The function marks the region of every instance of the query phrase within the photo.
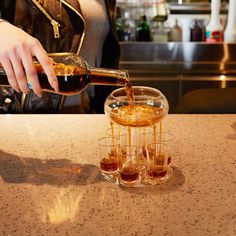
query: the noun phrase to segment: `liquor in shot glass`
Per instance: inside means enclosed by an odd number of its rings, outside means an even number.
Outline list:
[[[150,167],[149,168],[147,172],[147,173],[149,177],[154,179],[157,178],[162,178],[166,176],[167,172],[167,168],[163,167],[165,166],[159,165],[154,165]]]
[[[120,177],[122,181],[129,182],[135,182],[139,177],[139,171],[138,167],[132,166],[130,167],[126,167],[121,170],[120,171]]]
[[[118,160],[116,156],[118,154],[110,154],[109,153],[108,158],[103,158],[100,162],[101,171],[106,173],[110,173],[116,171],[118,168]]]
[[[139,148],[135,146],[131,146],[127,145],[120,148],[119,159],[119,165],[120,183],[124,186],[131,187],[136,186],[139,184],[140,180],[140,160],[141,152]]]

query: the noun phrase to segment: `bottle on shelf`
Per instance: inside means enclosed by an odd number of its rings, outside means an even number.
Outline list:
[[[168,42],[169,40],[169,29],[164,26],[164,22],[158,21],[154,21],[153,25],[152,26],[152,41],[155,42],[163,43],[164,42]]]
[[[229,0],[228,13],[228,17],[226,26],[224,34],[224,41],[228,43],[235,43],[236,41],[236,0]]]
[[[115,23],[117,35],[119,41],[124,41],[124,31],[122,22],[121,9],[120,7],[116,7],[116,19]]]
[[[81,92],[85,89],[91,84],[98,85],[126,86],[130,84],[128,72],[126,71],[112,69],[98,68],[94,68],[90,67],[83,59],[76,54],[72,53],[56,53],[48,55],[54,60],[54,70],[58,80],[59,86],[59,94],[68,95],[72,95],[77,94]],[[34,65],[36,69],[41,87],[44,91],[55,92],[49,83],[46,75],[42,67],[39,62],[35,61]],[[7,77],[3,68],[0,63],[0,86],[10,86]],[[31,88],[30,81],[27,82]]]
[[[210,20],[206,27],[206,42],[212,42],[210,43],[218,42],[222,42],[223,40],[223,26],[220,21],[220,8],[221,4],[220,0],[211,0],[211,13]]]
[[[203,26],[202,26],[203,24],[199,21],[201,20],[194,20],[194,22],[190,30],[190,41],[193,42],[200,42],[205,41],[205,31]]]
[[[192,21],[192,19],[188,18],[181,18],[180,21],[181,19],[182,33],[182,42],[190,42],[190,29]]]
[[[129,11],[125,11],[124,14],[123,24],[124,34],[124,41],[135,41],[136,22],[132,18]]]
[[[146,15],[142,15],[140,18],[140,20],[137,27],[136,34],[136,40],[139,41],[151,41],[150,25],[149,24],[147,21],[147,19]]]
[[[178,23],[178,21],[179,20],[175,19],[175,23],[173,27],[170,28],[169,41],[176,42],[182,42],[182,29]]]

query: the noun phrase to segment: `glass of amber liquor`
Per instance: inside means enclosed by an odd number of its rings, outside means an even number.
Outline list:
[[[173,147],[176,142],[175,138],[174,140],[174,136],[171,132],[163,130],[162,123],[158,124],[157,123],[156,127],[152,127],[151,131],[150,128],[146,133],[146,137],[145,135],[146,141],[146,146],[143,146],[146,148],[143,148],[143,152],[147,155],[146,153],[147,149],[147,145],[153,143],[163,143],[165,148],[165,155],[168,155],[167,161],[168,165],[170,165],[173,157]],[[149,133],[147,132],[149,131]]]
[[[141,149],[136,146],[132,146],[126,145],[128,146],[121,146],[119,149],[119,155],[118,153],[119,159],[119,168],[120,180],[120,184],[126,187],[135,187],[139,185],[140,181],[140,168],[139,164],[141,155]]]
[[[115,137],[110,136],[108,137],[104,137],[98,140],[99,152],[100,162],[100,166],[101,172],[105,179],[109,180],[110,181],[114,181],[114,183],[117,179],[119,163],[118,160],[118,146],[119,140]]]
[[[171,176],[172,174],[172,168],[169,166],[168,161],[169,156],[168,147],[166,143],[162,143],[158,142],[156,143],[152,143],[147,146],[147,167],[146,174],[147,182],[153,185],[165,183]]]

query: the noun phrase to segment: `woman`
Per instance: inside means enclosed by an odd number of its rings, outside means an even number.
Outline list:
[[[73,52],[78,54],[84,58],[91,66],[111,68],[117,68],[119,57],[119,45],[114,32],[114,20],[115,0],[27,0],[1,0],[0,6],[1,12],[1,18],[7,21],[0,20],[0,60],[6,72],[10,84],[13,89],[2,89],[0,98],[6,111],[11,112],[49,113],[58,112],[71,112],[76,113],[84,110],[77,97],[69,98],[53,93],[43,93],[38,80],[36,72],[33,65],[32,58],[34,56],[38,59],[48,77],[49,82],[56,92],[58,89],[58,83],[52,67],[52,61],[48,58],[47,53],[58,52]],[[102,86],[95,86],[95,99],[93,99],[93,106],[96,112],[103,112],[103,104],[106,97],[110,92],[110,88]],[[28,90],[26,77],[30,79],[33,90]],[[80,103],[80,107],[73,105]],[[6,105],[6,97],[9,98]]]

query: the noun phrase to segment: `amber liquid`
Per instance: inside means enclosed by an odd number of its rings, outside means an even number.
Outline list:
[[[129,100],[132,104],[132,101],[134,101],[134,93],[133,89],[132,84],[130,81],[129,84],[128,82],[125,89],[126,93],[126,94],[128,98],[128,102]]]
[[[117,85],[121,86],[125,85],[129,83],[129,81],[127,77],[116,76],[112,74],[107,73],[101,69],[97,72],[96,69],[91,69],[88,73],[83,67],[76,66],[65,65],[61,63],[54,66],[54,70],[56,74],[59,84],[59,93],[65,95],[71,95],[81,93],[89,84],[104,85]],[[52,89],[45,74],[43,73],[39,73],[39,78],[41,86],[44,90],[52,91]]]
[[[113,122],[124,126],[137,127],[144,127],[151,126],[157,123],[162,119],[165,114],[164,109],[158,107],[146,105],[130,105],[128,106],[123,106],[111,112],[110,116]]]
[[[137,180],[139,176],[139,172],[137,168],[133,167],[126,167],[121,170],[120,171],[120,176],[123,181],[129,182],[133,182]]]
[[[166,176],[167,170],[162,167],[164,166],[157,166],[159,165],[155,166],[157,165],[153,166],[147,171],[148,176],[152,178],[162,178]]]
[[[117,170],[118,168],[118,161],[116,159],[108,158],[103,158],[100,162],[100,166],[102,171],[107,172],[113,172]]]

